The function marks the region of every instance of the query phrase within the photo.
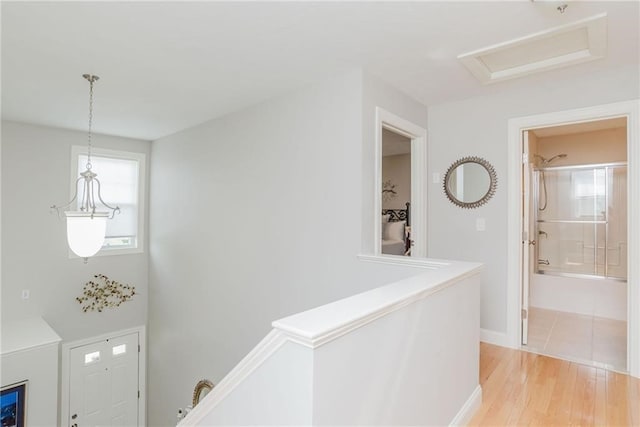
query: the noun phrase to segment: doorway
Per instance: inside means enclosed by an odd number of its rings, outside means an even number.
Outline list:
[[[382,201],[381,242],[380,253],[386,255],[392,255],[411,256],[413,236],[411,234],[411,139],[404,135],[382,126]]]
[[[627,135],[627,258],[631,260],[640,259],[640,223],[632,219],[640,217],[640,100],[633,100],[577,109],[510,119],[508,125],[508,175],[507,190],[508,194],[507,297],[507,330],[504,336],[504,344],[514,348],[526,348],[522,343],[527,337],[529,317],[529,296],[526,282],[529,276],[525,271],[523,260],[529,258],[524,256],[534,245],[530,245],[531,237],[524,223],[529,216],[524,214],[532,206],[525,206],[522,193],[531,186],[525,182],[529,174],[523,166],[530,164],[523,147],[525,130],[537,129],[617,118],[625,118]],[[634,377],[640,377],[640,263],[630,261],[627,265],[626,308],[627,331],[626,336],[626,371]],[[564,151],[558,151],[553,155],[562,154]]]
[[[73,427],[92,425],[132,426],[145,424],[144,407],[144,358],[142,350],[144,339],[144,328],[116,332],[106,335],[64,344],[62,348],[62,365],[61,424]]]
[[[374,210],[374,242],[376,255],[402,257],[426,257],[427,232],[426,227],[425,177],[426,159],[426,130],[377,106],[376,111],[376,156]]]
[[[523,181],[528,187],[523,192],[524,219],[523,230],[528,237],[523,255],[523,298],[527,317],[523,319],[522,346],[529,351],[576,361],[626,373],[627,337],[627,124],[625,116],[581,123],[529,129],[523,132],[523,174]]]

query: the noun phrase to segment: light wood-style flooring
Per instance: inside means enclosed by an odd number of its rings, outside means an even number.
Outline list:
[[[640,380],[626,375],[598,368],[518,350],[510,349],[481,343],[480,354],[480,382],[483,393],[483,403],[470,422],[472,426],[515,426],[519,425],[562,426],[576,425],[585,426],[640,426]]]

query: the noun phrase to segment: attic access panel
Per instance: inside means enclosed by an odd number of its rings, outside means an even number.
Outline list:
[[[602,58],[606,56],[607,41],[607,14],[603,13],[592,17],[498,44],[460,55],[457,57],[481,83],[487,84],[549,70],[577,64]]]

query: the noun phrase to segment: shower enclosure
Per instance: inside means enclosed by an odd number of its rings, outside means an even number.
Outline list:
[[[534,220],[537,245],[535,246],[536,264],[535,273],[565,276],[583,276],[612,278],[626,280],[627,273],[627,167],[625,163],[555,167],[549,167],[544,161],[534,172]]]

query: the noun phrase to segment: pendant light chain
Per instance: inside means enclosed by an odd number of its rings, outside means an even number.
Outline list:
[[[90,84],[89,99],[89,104],[88,127],[88,157],[86,166],[87,170],[91,170],[92,166],[91,161],[91,155],[92,145],[91,141],[92,135],[92,130],[93,108],[93,83],[99,79],[99,77],[94,75],[84,74],[83,77],[88,80]]]

